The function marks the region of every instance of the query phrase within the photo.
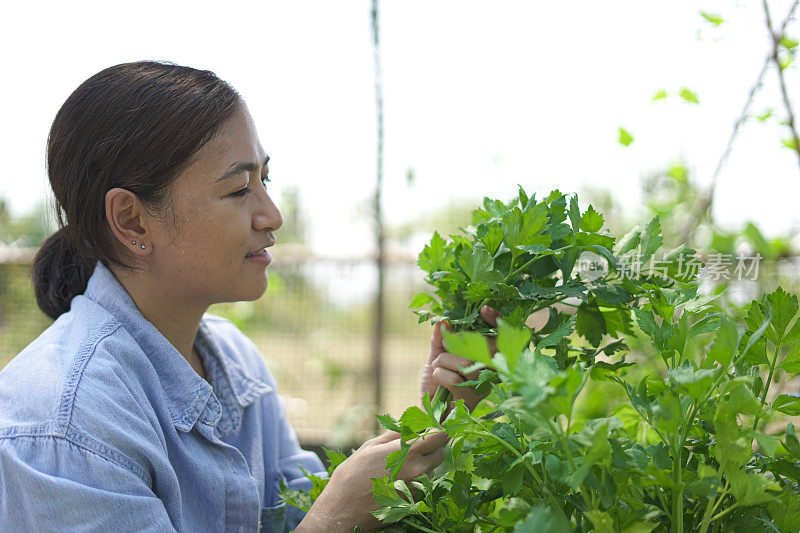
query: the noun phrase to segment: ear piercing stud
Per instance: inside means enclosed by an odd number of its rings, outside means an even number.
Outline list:
[[[146,249],[146,245],[144,244],[142,244],[140,245],[141,249]],[[131,241],[133,245],[136,245],[137,243],[137,241]]]
[[[137,244],[137,241],[132,241],[132,244],[135,245]]]
[[[141,244],[141,249],[145,249],[146,248],[145,244]]]

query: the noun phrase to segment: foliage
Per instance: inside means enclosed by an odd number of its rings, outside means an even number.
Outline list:
[[[458,333],[444,332],[447,349],[476,363],[468,371],[481,370],[477,380],[463,384],[492,392],[471,414],[460,400],[449,410],[446,402],[426,396],[421,407],[409,407],[399,419],[379,414],[382,426],[401,432],[401,449],[387,457],[387,476],[374,479],[375,516],[398,531],[654,531],[762,530],[795,531],[800,527],[800,440],[786,417],[800,415],[800,398],[784,394],[772,399],[768,393],[778,375],[793,377],[800,373],[800,327],[797,298],[780,289],[749,303],[742,325],[712,307],[713,296],[702,295],[687,266],[694,258],[694,251],[682,245],[657,259],[663,240],[658,216],[617,241],[601,231],[604,217],[591,207],[581,212],[577,199],[555,191],[539,202],[522,191],[511,203],[487,199],[473,214],[474,229],[445,239],[435,233],[418,260],[435,292],[414,298],[420,320],[447,320]],[[442,428],[450,437],[447,462],[436,474],[407,482],[395,479],[414,441]],[[609,382],[624,392],[627,401],[598,416],[580,418],[574,407],[588,383]],[[644,335],[657,359],[657,370],[630,381],[627,339]],[[550,321],[538,332],[524,325],[530,312],[550,307]],[[484,303],[499,309],[504,318],[495,329],[483,322],[477,312]],[[606,262],[600,271],[580,267],[585,252]],[[484,336],[496,336],[499,353],[491,356]],[[551,306],[566,301],[576,306],[574,316]]]

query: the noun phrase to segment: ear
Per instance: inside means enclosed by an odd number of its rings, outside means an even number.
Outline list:
[[[105,200],[105,207],[106,219],[112,232],[124,247],[139,256],[148,255],[152,248],[152,244],[147,214],[146,210],[136,195],[128,190],[120,188],[113,188],[106,193]]]

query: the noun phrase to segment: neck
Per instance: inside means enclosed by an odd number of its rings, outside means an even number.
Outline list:
[[[192,301],[190,296],[179,297],[158,281],[158,276],[153,277],[147,271],[138,271],[134,273],[123,272],[116,269],[112,272],[126,290],[145,319],[152,323],[158,330],[187,361],[191,363],[194,344],[201,320],[209,306]]]

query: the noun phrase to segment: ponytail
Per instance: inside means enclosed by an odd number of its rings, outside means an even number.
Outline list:
[[[54,319],[69,310],[72,299],[85,291],[89,278],[93,272],[95,264],[90,258],[90,253],[78,251],[69,237],[69,227],[63,227],[52,235],[42,244],[33,261],[32,274],[35,294],[38,305],[43,312]]]

